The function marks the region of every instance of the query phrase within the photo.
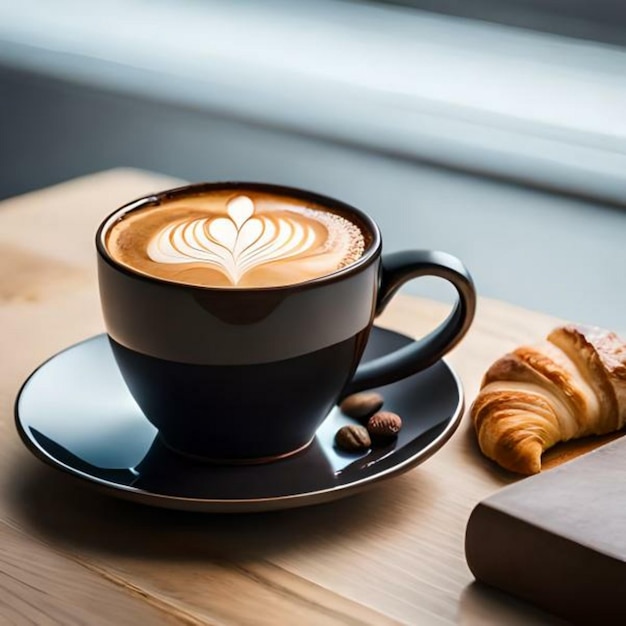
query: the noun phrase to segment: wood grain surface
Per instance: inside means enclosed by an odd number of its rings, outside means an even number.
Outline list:
[[[159,623],[218,624],[546,624],[558,622],[526,605],[475,584],[464,558],[464,529],[471,510],[484,497],[518,478],[501,470],[479,453],[467,416],[449,443],[425,464],[366,493],[322,506],[253,515],[209,515],[156,509],[104,496],[40,463],[22,446],[13,424],[13,403],[21,383],[36,366],[60,349],[104,330],[98,300],[93,239],[98,223],[116,207],[140,195],[176,185],[178,180],[132,170],[115,170],[83,178],[0,203],[0,391],[0,623],[118,624]],[[560,320],[498,302],[480,299],[476,320],[466,339],[446,358],[463,380],[468,406],[476,393],[483,372],[494,359],[518,344],[539,339]],[[418,337],[446,315],[444,304],[399,295],[379,324]],[[557,463],[586,449],[580,446],[552,452],[547,463]]]

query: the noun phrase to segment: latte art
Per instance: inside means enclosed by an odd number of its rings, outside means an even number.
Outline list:
[[[228,202],[227,209],[228,217],[220,217],[189,220],[166,226],[149,242],[148,255],[154,262],[171,264],[200,262],[212,266],[229,278],[233,285],[237,285],[245,273],[258,266],[280,260],[303,255],[315,245],[317,237],[313,228],[288,217],[275,217],[270,215],[254,216],[254,202],[247,196],[239,196]]]
[[[329,275],[361,259],[370,240],[356,223],[323,207],[284,197],[258,192],[218,190],[214,192],[169,200],[157,205],[131,211],[113,223],[106,237],[107,250],[115,260],[136,271],[165,280],[200,286],[242,288],[269,287],[293,284]]]

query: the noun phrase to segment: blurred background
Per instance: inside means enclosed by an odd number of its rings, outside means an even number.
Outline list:
[[[616,0],[410,0],[396,2],[344,0],[253,1],[177,0],[0,0],[0,199],[105,169],[129,165],[191,180],[252,180],[295,185],[334,196],[368,211],[381,225],[387,251],[411,247],[444,249],[462,258],[474,275],[480,293],[569,319],[626,330],[626,3]],[[409,292],[448,300],[451,295],[433,279],[406,287]]]

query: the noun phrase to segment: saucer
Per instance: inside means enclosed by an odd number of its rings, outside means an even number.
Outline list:
[[[453,434],[462,417],[463,395],[460,380],[447,363],[440,361],[427,369],[402,381],[377,389],[385,398],[384,408],[402,415],[404,425],[397,439],[388,445],[357,454],[344,452],[334,447],[334,435],[341,426],[352,422],[336,406],[320,427],[312,444],[299,455],[261,465],[220,465],[198,462],[174,453],[164,445],[127,390],[115,363],[106,335],[99,335],[60,352],[35,370],[24,384],[17,398],[15,412],[17,429],[27,448],[42,461],[115,496],[159,507],[210,512],[247,512],[289,508],[325,502],[351,495],[413,468],[436,452]],[[369,360],[411,343],[412,339],[394,332],[374,327],[363,360]]]

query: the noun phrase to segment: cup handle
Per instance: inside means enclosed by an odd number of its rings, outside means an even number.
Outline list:
[[[450,282],[456,289],[458,297],[450,314],[438,327],[419,340],[390,354],[359,365],[355,374],[344,390],[342,397],[365,389],[385,385],[407,377],[432,365],[456,345],[466,333],[470,326],[474,316],[476,304],[476,292],[471,276],[459,259],[445,252],[425,250],[416,250],[388,254],[382,257],[380,283],[375,315],[380,315],[400,287],[409,280],[425,276],[433,276],[442,278]]]

